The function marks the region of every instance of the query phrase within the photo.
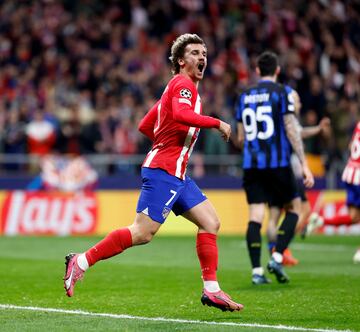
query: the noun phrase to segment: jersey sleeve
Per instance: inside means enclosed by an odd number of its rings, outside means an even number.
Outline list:
[[[138,126],[138,130],[146,136],[152,141],[154,140],[154,129],[158,114],[158,108],[160,101],[160,99],[150,110],[144,117],[140,122]]]
[[[195,108],[197,92],[195,88],[190,84],[192,83],[185,80],[180,80],[174,85],[171,97],[172,105],[173,118],[175,121],[188,126],[202,128],[220,128],[220,120],[209,116],[205,116],[195,112]]]

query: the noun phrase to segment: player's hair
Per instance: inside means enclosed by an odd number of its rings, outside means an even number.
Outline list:
[[[178,60],[184,56],[185,49],[188,44],[201,44],[205,46],[205,44],[203,40],[196,34],[191,34],[188,33],[181,35],[174,41],[172,46],[171,49],[171,55],[169,58],[172,63],[172,70],[173,74],[178,74],[180,71],[180,66],[178,62]]]
[[[279,64],[278,57],[274,52],[269,51],[265,51],[258,57],[257,62],[257,68],[258,66],[260,72],[260,76],[272,76],[274,75]]]

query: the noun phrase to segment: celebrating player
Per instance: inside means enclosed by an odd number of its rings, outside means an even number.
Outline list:
[[[161,98],[146,115],[139,124],[139,130],[153,141],[153,146],[142,164],[142,179],[143,183],[137,206],[135,220],[132,225],[109,233],[104,239],[82,254],[69,254],[66,258],[66,270],[64,280],[64,287],[68,296],[73,296],[75,283],[83,277],[84,272],[98,261],[109,258],[122,252],[129,247],[150,242],[167,217],[171,210],[177,215],[181,215],[195,224],[198,228],[196,247],[201,269],[204,286],[201,301],[204,305],[213,306],[224,311],[242,310],[243,305],[235,302],[224,292],[220,288],[216,274],[218,262],[217,235],[220,224],[218,217],[213,206],[191,178],[186,175],[188,161],[198,136],[200,128],[214,128],[218,129],[223,138],[228,142],[231,132],[230,125],[212,117],[201,115],[202,111],[201,100],[197,90],[199,82],[203,77],[207,62],[207,49],[202,39],[195,34],[185,34],[178,37],[172,45],[170,59],[172,63],[174,76],[169,82]]]
[[[306,162],[302,140],[294,112],[294,102],[292,96],[288,94],[283,86],[276,83],[277,77],[280,72],[277,55],[271,52],[264,52],[257,60],[257,66],[256,70],[261,79],[256,86],[248,89],[240,95],[236,109],[236,116],[238,123],[238,139],[243,145],[243,164],[244,172],[243,183],[249,207],[249,221],[246,235],[247,245],[252,266],[252,282],[257,285],[271,282],[265,275],[260,263],[261,253],[261,235],[260,230],[264,217],[267,203],[272,199],[282,204],[285,211],[285,217],[278,231],[275,249],[267,266],[268,272],[275,274],[279,283],[287,283],[289,279],[282,266],[284,252],[293,237],[300,212],[301,204],[297,188],[296,180],[290,165],[290,158],[292,150],[296,153],[301,164],[305,187],[312,187],[314,183],[314,178]]]

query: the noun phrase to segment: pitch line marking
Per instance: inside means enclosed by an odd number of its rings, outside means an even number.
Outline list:
[[[211,325],[220,326],[254,327],[259,328],[269,328],[278,330],[299,331],[324,332],[353,332],[350,330],[323,329],[315,328],[308,328],[292,326],[278,325],[271,325],[252,323],[219,322],[211,321],[192,320],[178,319],[167,318],[161,317],[148,317],[136,316],[121,314],[97,313],[79,310],[71,310],[52,308],[33,307],[12,305],[10,304],[0,304],[0,309],[21,310],[25,310],[43,312],[52,312],[57,313],[79,315],[97,317],[104,317],[118,319],[123,319],[138,320],[151,321],[172,323],[191,324]]]

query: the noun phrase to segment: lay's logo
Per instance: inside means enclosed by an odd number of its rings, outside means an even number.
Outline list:
[[[1,233],[5,235],[65,235],[88,234],[93,233],[96,227],[98,216],[98,204],[95,194],[91,192],[87,193],[63,193],[14,191],[9,192],[4,202],[1,214]]]

